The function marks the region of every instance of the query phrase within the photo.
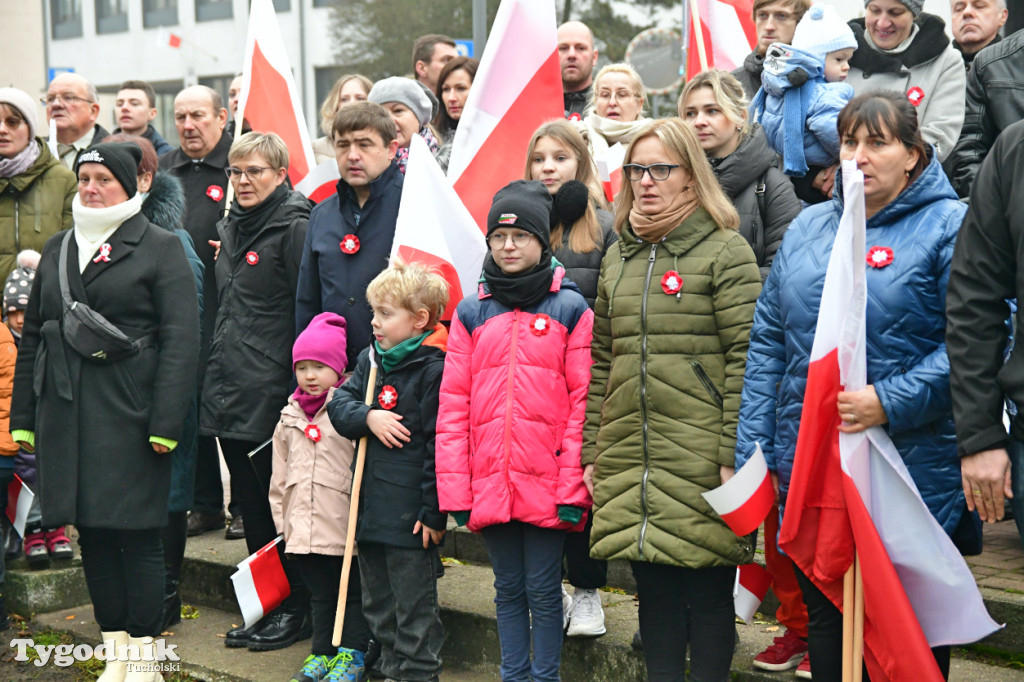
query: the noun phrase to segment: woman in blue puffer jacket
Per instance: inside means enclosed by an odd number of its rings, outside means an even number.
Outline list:
[[[841,160],[854,159],[865,175],[867,270],[867,389],[839,395],[839,410],[846,432],[884,425],[933,516],[962,549],[980,551],[980,528],[966,511],[955,440],[945,339],[945,293],[955,238],[966,210],[946,179],[933,147],[922,140],[915,111],[901,92],[876,92],[854,98],[838,117]],[[743,466],[759,442],[776,481],[783,516],[792,471],[810,352],[813,342],[825,273],[843,208],[841,177],[837,177],[833,201],[806,208],[790,225],[756,306],[739,417],[736,467]],[[798,570],[798,578],[810,613],[809,642],[815,679],[840,679],[842,622],[838,610]],[[948,671],[949,651],[935,651],[941,668]]]

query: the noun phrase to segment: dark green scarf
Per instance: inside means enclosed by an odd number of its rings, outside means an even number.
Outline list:
[[[420,347],[425,339],[431,334],[433,330],[429,330],[416,337],[409,338],[388,350],[384,351],[376,340],[374,340],[374,350],[385,373],[390,372],[398,366],[410,355]]]

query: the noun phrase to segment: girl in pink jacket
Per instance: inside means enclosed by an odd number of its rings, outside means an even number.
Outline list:
[[[478,296],[461,300],[451,325],[437,424],[435,465],[441,511],[451,512],[457,522],[483,534],[495,576],[497,620],[502,651],[501,680],[558,681],[562,639],[561,564],[565,530],[581,531],[591,504],[580,463],[581,434],[590,375],[593,312],[550,251],[550,195],[539,181],[515,181],[496,193],[487,221],[490,252],[485,261]]]

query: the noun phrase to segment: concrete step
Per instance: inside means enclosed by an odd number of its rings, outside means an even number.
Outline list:
[[[446,667],[454,670],[441,676],[442,682],[496,679],[500,654],[493,602],[492,573],[488,567],[468,565],[447,565],[445,577],[439,581],[439,594],[447,637],[443,651]],[[217,682],[288,680],[308,652],[308,640],[283,650],[258,653],[223,647],[223,633],[240,622],[237,613],[200,605],[198,617],[175,626],[167,638],[183,661],[180,669],[201,679]],[[628,595],[602,592],[608,634],[596,639],[567,639],[563,649],[562,672],[563,682],[638,682],[644,679],[642,657],[628,645],[637,626],[635,601]],[[763,624],[739,625],[740,644],[734,659],[732,679],[747,682],[778,682],[789,678],[790,673],[768,673],[754,669],[750,661],[780,633],[775,625]],[[98,642],[99,635],[89,604],[40,616],[36,620],[43,626],[72,633],[77,640],[88,643]],[[956,657],[953,661],[951,677],[959,682],[1020,682],[1020,671]]]

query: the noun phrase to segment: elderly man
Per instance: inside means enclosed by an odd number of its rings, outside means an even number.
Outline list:
[[[115,102],[117,118],[119,126],[114,132],[144,137],[150,141],[158,155],[162,155],[172,150],[171,146],[151,124],[157,115],[155,91],[149,83],[141,80],[128,80],[121,84]]]
[[[953,46],[962,53],[966,69],[968,69],[979,51],[985,47],[1001,40],[999,32],[1008,19],[1008,11],[1004,0],[952,0],[952,20]]]
[[[420,37],[414,42],[412,58],[415,79],[422,84],[432,93],[436,92],[437,80],[441,71],[448,62],[458,56],[456,49],[456,44],[452,38],[441,34],[429,34]]]
[[[578,21],[569,21],[559,27],[557,33],[558,48],[563,89],[565,117],[576,120],[580,119],[591,95],[594,68],[598,60],[598,52],[595,48],[593,33],[587,25]]]
[[[769,46],[776,42],[790,44],[793,38],[798,23],[811,4],[810,0],[755,0],[752,7],[752,13],[757,33],[757,43],[753,51],[745,59],[743,65],[731,72],[741,83],[748,98],[753,98],[761,86],[761,76],[764,66],[764,58]]]
[[[183,184],[186,201],[185,226],[192,237],[196,251],[205,265],[200,376],[204,372],[218,307],[217,289],[214,273],[215,248],[210,242],[218,239],[216,225],[226,208],[228,152],[233,138],[224,132],[228,116],[220,95],[209,87],[199,85],[185,88],[176,97],[174,103],[174,118],[181,146],[160,158],[160,168],[179,178]],[[223,492],[217,447],[214,438],[200,435],[197,455],[195,497],[188,523],[188,535],[196,535],[211,530],[224,528]],[[234,515],[228,533],[231,538],[245,537],[240,515]]]
[[[41,101],[46,107],[47,119],[55,123],[58,146],[58,155],[62,164],[71,170],[78,152],[102,141],[109,133],[96,122],[100,110],[96,88],[83,76],[73,73],[63,73],[58,75],[50,82],[46,95]]]

